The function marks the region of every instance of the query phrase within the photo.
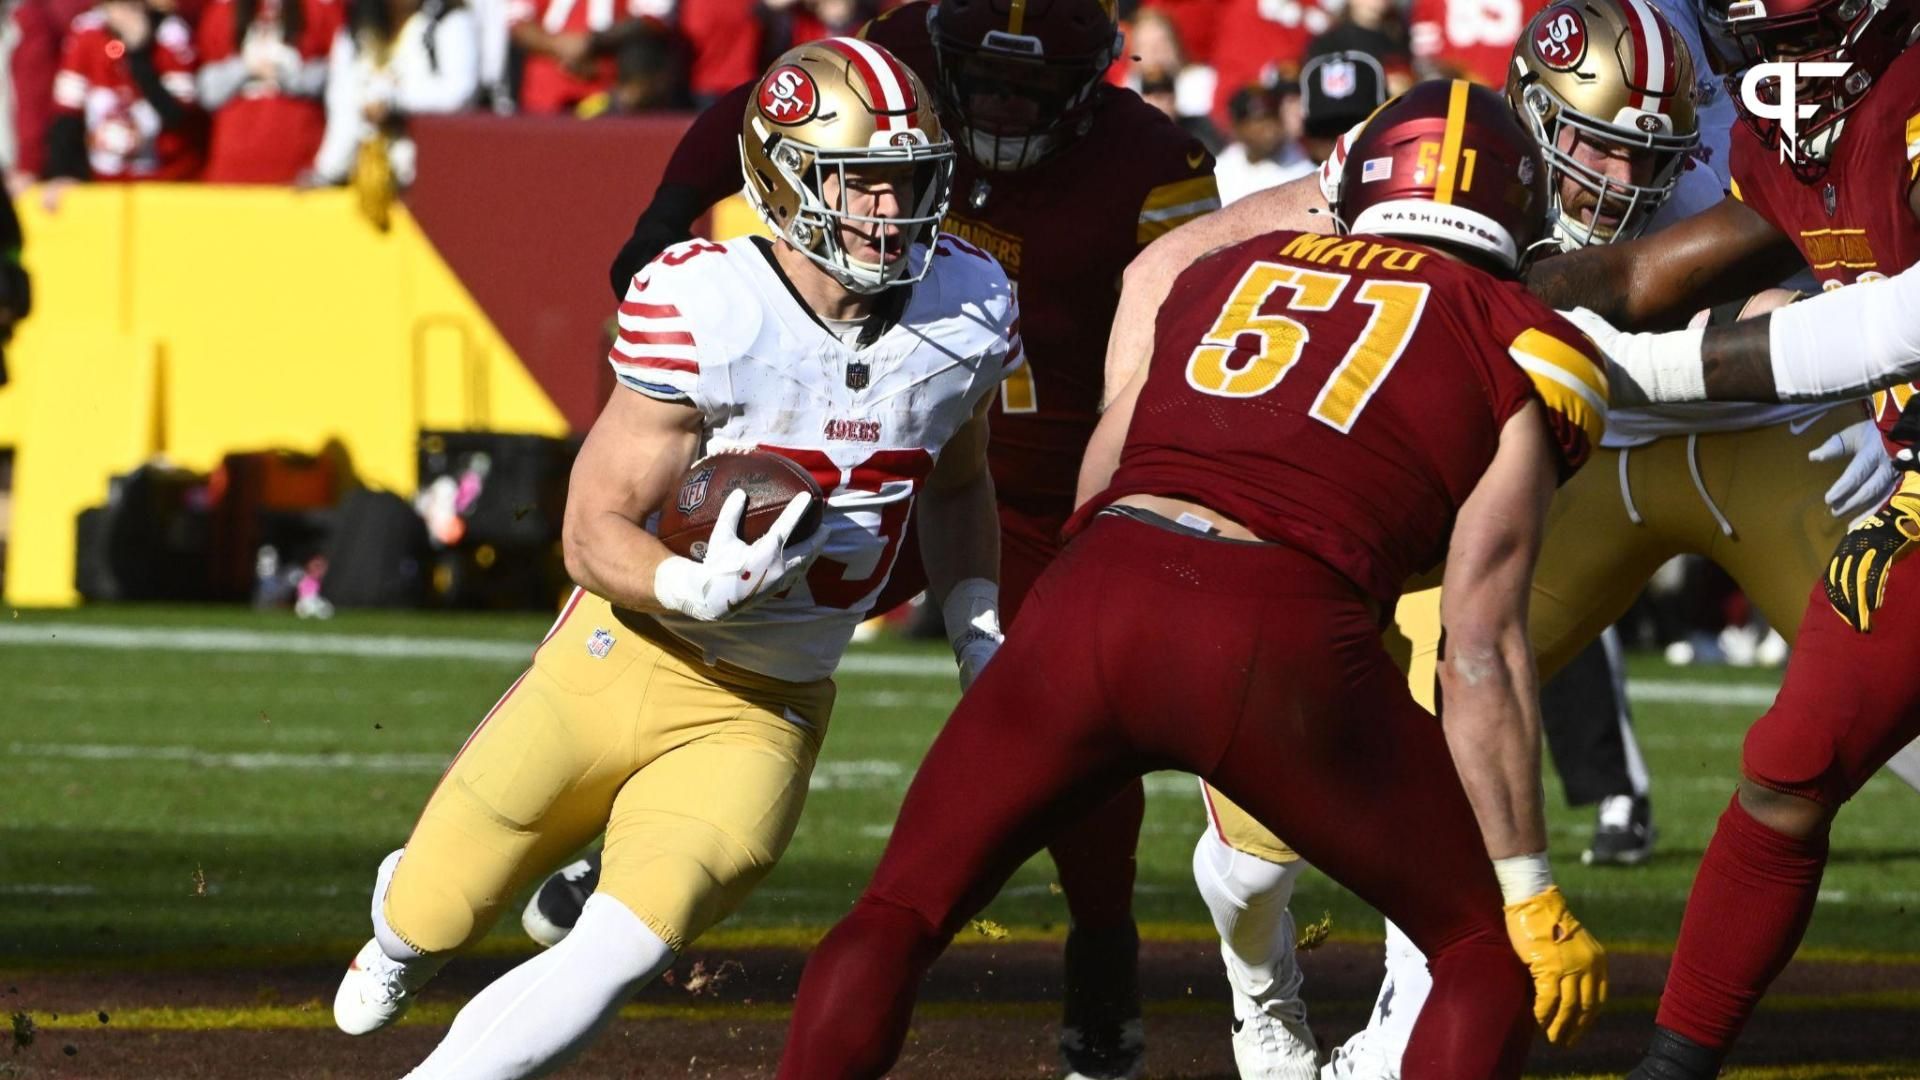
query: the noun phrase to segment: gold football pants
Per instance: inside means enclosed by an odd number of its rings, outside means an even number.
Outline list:
[[[429,955],[458,949],[484,937],[505,904],[596,836],[607,833],[599,892],[620,900],[677,952],[736,908],[781,856],[800,816],[835,694],[832,680],[791,684],[728,666],[706,667],[696,652],[643,615],[615,610],[599,598],[579,591],[525,672],[476,729],[430,797],[392,877],[383,913],[398,937]]]
[[[1839,405],[1795,434],[1784,424],[1727,433],[1671,437],[1626,450],[1601,450],[1561,489],[1550,508],[1531,594],[1529,632],[1544,681],[1627,611],[1651,575],[1669,559],[1686,553],[1706,557],[1726,571],[1784,638],[1794,641],[1810,587],[1821,575],[1847,524],[1831,516],[1823,495],[1848,462],[1810,462],[1806,455],[1834,434],[1864,417],[1856,405]],[[1431,712],[1434,706],[1434,676],[1440,633],[1439,588],[1405,594],[1395,613],[1395,629],[1387,634],[1389,652],[1406,663],[1412,695]],[[1226,843],[1243,852],[1278,863],[1299,858],[1285,844],[1215,790],[1205,792],[1212,819]]]

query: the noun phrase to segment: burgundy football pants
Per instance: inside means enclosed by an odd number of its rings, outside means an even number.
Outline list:
[[[1286,546],[1206,539],[1114,516],[1102,516],[1046,571],[1005,647],[963,700],[919,769],[876,874],[851,914],[830,933],[806,965],[780,1075],[796,1080],[881,1076],[901,1051],[921,977],[956,932],[994,896],[1016,869],[1060,831],[1149,770],[1178,769],[1201,775],[1290,841],[1307,860],[1393,919],[1429,957],[1435,984],[1404,1059],[1406,1078],[1519,1076],[1532,1033],[1530,980],[1506,940],[1499,889],[1438,723],[1416,705],[1382,647],[1376,616],[1354,586],[1323,564]]]
[[[1136,777],[1123,785],[1112,797],[1054,834],[1048,845],[1073,925],[1090,930],[1110,930],[1131,925],[1137,847],[1145,809],[1144,788]],[[999,509],[1001,533],[1000,601],[1003,626],[1011,629],[1036,581],[1061,551],[1059,535],[1065,516],[1028,514],[1002,504]],[[918,534],[910,528],[890,579],[873,611],[882,615],[926,589],[926,576],[919,558]]]
[[[1902,747],[1920,735],[1920,561],[1908,559],[1891,569],[1883,605],[1876,613],[1871,634],[1854,632],[1832,609],[1820,582],[1814,585],[1776,703],[1750,728],[1743,745],[1742,772],[1762,787],[1812,800],[1835,812]],[[1825,831],[1803,839],[1779,833],[1752,817],[1736,798],[1722,817],[1694,882],[1656,1023],[1722,1052],[1731,1046],[1769,986],[1796,952],[1810,919],[1828,855]]]

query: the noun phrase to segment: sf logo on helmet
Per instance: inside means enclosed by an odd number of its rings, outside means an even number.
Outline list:
[[[1818,104],[1797,104],[1797,92],[1801,79],[1840,78],[1850,70],[1852,64],[1845,62],[1766,62],[1754,65],[1745,73],[1741,83],[1742,104],[1755,118],[1778,121],[1783,136],[1779,150],[1781,160],[1790,163],[1798,161],[1798,121],[1810,118],[1819,108]],[[1779,87],[1774,101],[1762,98],[1759,84],[1770,79]]]
[[[811,76],[799,67],[792,65],[784,65],[769,73],[763,82],[759,94],[759,106],[764,115],[777,124],[789,125],[802,123],[814,117],[818,100],[817,89]]]
[[[1533,45],[1535,51],[1544,63],[1556,70],[1571,70],[1583,59],[1586,48],[1586,31],[1582,17],[1573,7],[1563,6],[1551,11],[1539,21]]]

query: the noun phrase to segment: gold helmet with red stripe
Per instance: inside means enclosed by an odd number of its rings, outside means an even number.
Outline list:
[[[1569,248],[1633,237],[1643,230],[1674,189],[1686,160],[1700,142],[1694,104],[1695,78],[1690,48],[1650,0],[1563,0],[1538,13],[1516,43],[1506,91],[1512,108],[1538,139],[1549,171],[1550,216],[1558,241]],[[1581,140],[1605,153],[1626,153],[1632,168],[1627,180],[1615,179],[1576,159],[1571,146]],[[1563,206],[1561,179],[1570,179],[1593,196],[1591,206]]]
[[[954,150],[918,77],[879,44],[853,38],[828,38],[798,46],[777,59],[761,79],[745,111],[740,140],[746,197],[771,230],[853,291],[869,293],[918,279],[926,273],[951,190]],[[902,203],[900,216],[862,215],[849,210],[851,173],[854,187],[876,174],[884,176]],[[842,230],[868,234],[881,256],[876,263],[857,259],[847,250]]]

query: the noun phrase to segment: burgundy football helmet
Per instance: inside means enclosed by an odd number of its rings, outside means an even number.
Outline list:
[[[937,61],[939,94],[960,146],[983,167],[996,170],[1018,170],[1040,161],[1080,133],[1096,86],[1120,53],[1122,39],[1117,25],[1116,0],[940,0],[928,17]]]
[[[1920,0],[1734,0],[1725,7],[1725,29],[1737,51],[1734,66],[1743,69],[1762,62],[1842,62],[1852,66],[1842,77],[1802,80],[1796,88],[1796,105],[1817,107],[1811,117],[1799,120],[1791,149],[1795,170],[1804,182],[1820,175],[1840,134],[1843,119],[1920,31]],[[1779,148],[1786,135],[1779,120],[1752,115],[1742,91],[1743,71],[1728,75],[1728,85],[1743,118],[1771,148]],[[1760,80],[1753,91],[1762,100],[1778,104],[1781,91],[1779,80]],[[1709,5],[1726,0],[1701,0]]]
[[[1538,247],[1554,244],[1546,229],[1549,200],[1546,171],[1536,139],[1523,128],[1500,93],[1459,80],[1423,82],[1379,109],[1348,147],[1333,213],[1343,233],[1403,237],[1451,249],[1493,269],[1518,274]]]

